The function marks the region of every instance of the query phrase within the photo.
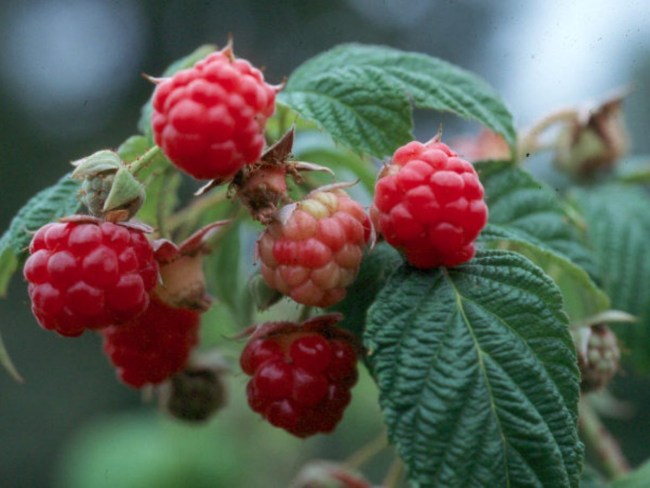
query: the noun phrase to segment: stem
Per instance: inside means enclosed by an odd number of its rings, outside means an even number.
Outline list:
[[[561,122],[572,122],[577,120],[578,114],[575,109],[563,109],[552,113],[542,119],[538,122],[530,129],[523,136],[519,145],[519,153],[518,157],[519,161],[523,161],[527,156],[544,149],[548,149],[553,147],[553,145],[543,144],[538,140],[540,135],[549,128],[554,125]]]
[[[148,150],[139,158],[128,165],[129,172],[135,176],[138,173],[147,167],[160,155],[162,155],[161,148],[155,145]]]
[[[385,433],[383,433],[364,445],[359,449],[350,455],[344,463],[345,466],[351,469],[357,469],[380,452],[387,447],[387,439]]]
[[[586,445],[594,451],[601,463],[604,472],[611,480],[622,476],[630,471],[630,467],[617,442],[602,423],[596,411],[584,400],[584,399],[580,400],[579,428]]]
[[[170,216],[168,220],[168,231],[171,232],[175,230],[182,225],[193,221],[196,215],[200,214],[204,210],[208,208],[224,201],[227,199],[227,192],[224,190],[209,193],[193,200],[191,204]]]
[[[382,484],[382,488],[395,488],[397,487],[402,475],[404,466],[402,461],[398,456],[392,463]]]

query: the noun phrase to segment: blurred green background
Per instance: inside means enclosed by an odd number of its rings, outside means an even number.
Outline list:
[[[150,96],[151,87],[139,74],[159,75],[169,63],[207,42],[225,44],[228,33],[234,34],[236,54],[266,68],[266,79],[275,84],[306,59],[340,42],[378,43],[434,55],[480,74],[504,97],[521,128],[554,108],[599,97],[609,90],[632,82],[636,88],[624,106],[636,155],[650,153],[650,139],[646,134],[650,119],[650,5],[646,2],[562,1],[390,0],[233,1],[229,2],[105,0],[0,1],[0,169],[0,230],[4,230],[17,210],[30,196],[69,171],[69,162],[102,148],[113,148],[134,132],[141,104]],[[306,459],[321,458],[341,460],[382,432],[375,389],[365,374],[354,393],[354,401],[336,434],[300,441],[268,426],[244,407],[244,377],[233,363],[229,408],[204,428],[188,427],[164,418],[153,405],[143,402],[140,394],[119,384],[101,351],[99,337],[89,334],[71,341],[41,330],[30,315],[24,282],[17,275],[6,299],[0,300],[0,331],[25,383],[20,385],[0,373],[0,487],[91,487],[285,487]],[[634,464],[649,456],[650,408],[648,381],[627,373],[612,387],[617,396],[629,400],[635,416],[608,421]],[[429,113],[416,113],[416,136],[429,139],[443,120],[448,138],[468,128],[456,120]],[[390,462],[391,452],[385,452],[367,466],[371,479],[379,484]]]

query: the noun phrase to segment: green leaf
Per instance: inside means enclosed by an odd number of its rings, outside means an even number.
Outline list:
[[[170,64],[164,72],[162,77],[169,77],[181,70],[192,67],[197,62],[216,50],[216,46],[208,44],[199,47],[194,51],[188,55]],[[150,139],[152,133],[151,126],[152,106],[151,97],[142,108],[141,112],[141,116],[138,122],[138,130]]]
[[[577,321],[607,309],[609,305],[608,297],[594,282],[591,276],[597,275],[597,269],[590,251],[582,243],[582,239],[578,231],[571,223],[565,207],[555,192],[523,170],[507,162],[488,162],[475,165],[485,189],[486,200],[489,210],[489,224],[481,235],[481,241],[505,242],[510,244],[509,248],[527,256],[554,278],[564,295],[566,309],[572,320]]]
[[[390,275],[403,261],[398,252],[392,247],[385,243],[379,243],[371,251],[367,252],[363,259],[356,279],[352,285],[347,288],[347,294],[344,300],[333,306],[328,310],[341,312],[345,318],[337,325],[354,333],[360,337],[365,327],[367,310],[375,300],[377,294],[382,289]]]
[[[607,488],[607,484],[595,469],[587,465],[584,470],[581,476],[580,484],[580,488]]]
[[[505,137],[511,148],[515,147],[516,136],[511,116],[502,101],[487,84],[475,75],[443,61],[423,54],[406,52],[382,46],[368,46],[346,43],[309,60],[295,70],[278,99],[295,110],[304,118],[315,122],[330,133],[335,140],[358,151],[381,157],[391,154],[396,148],[412,139],[411,103],[418,108],[452,112],[462,117],[480,122]]]
[[[10,248],[21,263],[32,237],[32,233],[44,225],[61,217],[73,214],[79,209],[80,205],[77,197],[80,185],[67,174],[56,183],[38,193],[23,206],[12,220],[8,229],[0,240],[0,255],[4,255],[6,249]]]
[[[472,261],[454,269],[441,268],[426,272],[403,266],[392,275],[370,309],[364,342],[369,352],[369,362],[380,391],[380,401],[391,439],[407,466],[410,479],[415,487],[503,487],[577,487],[581,470],[582,448],[576,429],[579,380],[575,350],[568,329],[560,292],[549,277],[524,257],[507,251],[480,252]]]
[[[643,369],[650,369],[650,294],[646,293],[643,288],[650,280],[650,254],[648,254],[648,242],[650,242],[650,197],[642,188],[631,185],[610,185],[574,192],[573,197],[579,209],[583,212],[587,225],[587,238],[593,249],[599,272],[602,277],[604,290],[610,295],[613,308],[627,312],[638,317],[639,321],[634,324],[616,327],[615,331],[631,354],[631,358],[635,365]]]
[[[12,277],[18,266],[18,260],[16,255],[10,247],[4,245],[3,242],[7,239],[1,239],[0,244],[0,297],[5,297],[7,292],[8,286]]]
[[[647,488],[650,480],[650,461],[646,462],[638,468],[626,475],[611,482],[610,487],[613,488]]]
[[[134,135],[125,140],[118,148],[117,152],[123,162],[127,164],[133,162],[145,153],[149,149],[154,145],[149,138],[141,135]]]

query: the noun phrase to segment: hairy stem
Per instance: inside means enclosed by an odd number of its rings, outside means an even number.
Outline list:
[[[131,174],[136,175],[141,171],[149,166],[157,157],[162,155],[162,152],[159,146],[155,145],[148,150],[139,158],[134,161],[127,166]]]
[[[630,471],[630,467],[617,442],[609,432],[601,421],[595,410],[583,398],[580,402],[579,423],[579,428],[583,439],[587,447],[593,450],[600,462],[603,470],[610,480],[620,477]]]
[[[387,438],[384,432],[364,445],[359,449],[350,455],[344,463],[345,466],[351,469],[357,469],[388,446],[387,439]]]

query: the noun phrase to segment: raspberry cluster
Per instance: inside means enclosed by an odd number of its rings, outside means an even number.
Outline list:
[[[346,288],[355,280],[361,261],[364,247],[369,241],[371,229],[369,218],[361,206],[339,188],[330,191],[316,190],[300,201],[283,207],[274,222],[268,226],[258,242],[258,251],[261,261],[261,272],[267,284],[301,304],[322,307],[328,307],[342,300],[346,294]]]
[[[98,329],[132,320],[146,309],[149,303],[149,293],[156,284],[158,270],[151,245],[143,232],[133,227],[81,218],[77,220],[47,224],[37,231],[32,240],[29,249],[30,255],[24,266],[24,275],[29,283],[28,289],[34,315],[43,328],[55,331],[64,336],[78,336],[88,329]]]
[[[116,367],[121,381],[138,389],[147,384],[156,384],[165,380],[185,367],[192,349],[198,343],[199,313],[188,309],[172,308],[161,301],[154,295],[145,313],[128,323],[118,327],[113,326],[103,330],[104,351]]]
[[[178,168],[198,179],[229,179],[245,165],[257,161],[261,155],[265,143],[263,133],[267,119],[274,113],[277,88],[266,83],[261,72],[244,59],[235,59],[229,46],[222,51],[213,53],[190,68],[180,71],[158,84],[154,93],[152,123],[155,142]]]
[[[377,231],[383,235],[387,242],[402,252],[411,265],[425,269],[440,266],[456,266],[471,259],[475,254],[474,241],[487,222],[488,210],[483,198],[483,189],[476,172],[470,163],[462,159],[446,145],[435,140],[424,144],[414,141],[400,148],[394,153],[391,164],[382,171],[376,184],[376,190],[371,215]]]
[[[254,334],[242,353],[240,363],[242,371],[252,377],[247,386],[248,403],[252,409],[259,413],[273,425],[281,428],[298,437],[304,438],[315,434],[331,432],[342,418],[344,410],[351,400],[350,388],[357,382],[356,362],[357,358],[351,335],[333,325],[339,319],[334,315],[334,320],[329,316],[318,317],[301,325],[287,322],[265,324]]]

